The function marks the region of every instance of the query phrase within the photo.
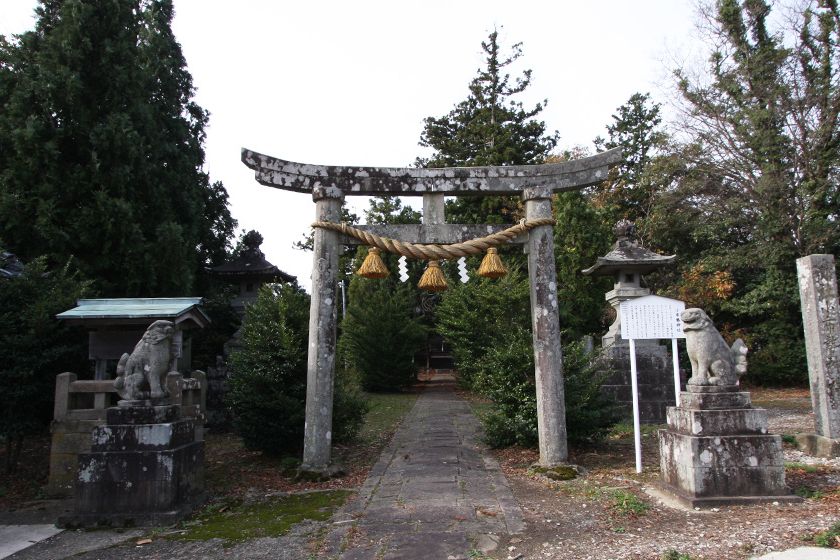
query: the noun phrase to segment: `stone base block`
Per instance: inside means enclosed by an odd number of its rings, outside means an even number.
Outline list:
[[[731,391],[705,392],[700,390],[710,388],[704,387],[690,387],[691,391],[683,391],[680,395],[680,407],[690,409],[715,410],[725,410],[749,408],[751,404],[750,392]]]
[[[647,424],[660,424],[665,422],[667,407],[675,404],[674,391],[673,367],[666,349],[656,341],[643,341],[639,340],[636,349],[636,361],[638,378],[640,421]],[[615,345],[604,348],[600,357],[602,367],[610,370],[611,374],[603,384],[601,390],[616,401],[625,410],[624,417],[632,420],[632,401],[629,346],[626,342],[622,345]]]
[[[766,410],[753,408],[737,409],[716,409],[704,410],[679,407],[667,407],[667,422],[670,430],[682,434],[697,436],[705,436],[709,434],[719,435],[767,435],[767,415]]]
[[[56,525],[63,529],[101,528],[154,527],[162,527],[174,525],[189,516],[199,503],[186,505],[178,510],[141,513],[137,512],[127,513],[76,513],[59,516]]]
[[[106,424],[111,425],[163,424],[177,421],[180,417],[180,407],[172,405],[162,405],[160,406],[119,407],[112,407],[106,410]]]
[[[795,436],[797,448],[811,456],[826,458],[840,457],[840,440],[828,438],[814,433],[798,434]]]
[[[688,509],[701,508],[710,508],[724,506],[732,506],[761,504],[777,502],[782,503],[797,503],[803,501],[801,497],[794,495],[770,496],[726,496],[704,497],[695,497],[684,494],[682,490],[660,482],[658,485],[658,490],[666,494],[670,499],[674,500],[680,505]]]
[[[781,439],[779,435],[751,434],[698,436],[681,433],[669,429],[660,431],[660,455],[662,484],[675,495],[689,500],[721,501],[771,498],[775,500],[795,499],[786,488]]]
[[[151,406],[139,409],[113,408],[108,410],[108,425],[98,427],[92,432],[91,452],[79,454],[79,467],[75,485],[75,512],[59,519],[60,526],[72,527],[87,526],[133,526],[171,524],[188,515],[203,499],[204,443],[196,437],[196,424],[191,420],[177,419],[178,409],[173,406]],[[162,423],[144,421],[176,419]]]

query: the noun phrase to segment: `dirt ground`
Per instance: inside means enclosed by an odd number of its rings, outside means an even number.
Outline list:
[[[786,474],[789,488],[806,498],[797,504],[771,504],[692,511],[669,508],[647,492],[658,480],[658,451],[655,426],[643,429],[643,474],[635,474],[631,430],[619,428],[611,438],[595,446],[572,449],[570,460],[584,469],[584,477],[564,482],[551,481],[528,470],[538,457],[535,450],[517,448],[494,451],[522,509],[528,527],[521,535],[502,536],[497,549],[483,553],[476,549],[470,558],[588,560],[661,560],[668,551],[672,560],[739,559],[809,544],[814,535],[840,521],[840,459],[828,460],[807,457],[785,443]],[[282,461],[244,450],[235,436],[219,435],[208,438],[207,468],[208,482],[217,496],[248,498],[274,492],[297,492],[314,489],[343,488],[352,489],[362,484],[367,471],[394,428],[390,417],[375,434],[352,446],[335,450],[347,463],[348,476],[325,483],[294,482]],[[751,390],[754,404],[768,409],[771,432],[785,435],[814,430],[807,389]],[[14,476],[0,475],[0,511],[14,509],[41,497],[41,485],[45,483],[49,439],[33,439],[24,451],[24,472]],[[317,549],[317,538],[330,524],[326,522],[306,522],[306,530],[295,530],[301,551]],[[175,546],[157,539],[143,548],[131,545],[114,550],[115,557],[129,552],[166,558]],[[192,552],[179,548],[179,556],[191,558],[212,557],[200,546]],[[279,547],[286,550],[291,541],[266,542],[266,559]],[[250,558],[254,542],[243,557]],[[230,549],[218,554],[229,558]]]
[[[572,450],[570,461],[587,469],[586,476],[573,481],[555,482],[529,472],[528,467],[538,458],[534,450],[510,449],[496,452],[529,525],[524,534],[502,540],[499,549],[488,556],[495,558],[555,559],[584,560],[660,559],[671,550],[673,559],[740,559],[809,544],[815,533],[826,530],[840,519],[840,459],[828,460],[807,457],[785,442],[786,482],[793,491],[806,497],[803,502],[719,508],[699,511],[669,508],[648,492],[659,478],[657,433],[650,427],[643,437],[643,473],[635,474],[631,434],[623,434],[591,448]],[[752,389],[753,404],[769,409],[771,433],[788,434],[814,430],[808,391],[796,389],[770,390]]]

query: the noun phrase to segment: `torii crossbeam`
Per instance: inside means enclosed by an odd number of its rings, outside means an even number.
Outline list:
[[[610,167],[620,162],[621,155],[618,149],[573,161],[541,165],[444,168],[431,169],[374,167],[327,166],[292,162],[242,149],[243,164],[255,171],[255,178],[260,184],[285,190],[311,194],[316,204],[316,221],[339,222],[343,196],[423,196],[423,225],[367,227],[370,231],[406,242],[447,244],[461,242],[499,230],[506,226],[444,224],[444,196],[520,195],[525,202],[527,220],[551,218],[551,196],[553,192],[579,189],[605,181]],[[539,226],[513,242],[526,244],[530,285],[540,457],[540,464],[551,466],[567,461],[567,455],[564,391],[552,226]],[[330,465],[337,311],[337,278],[339,245],[359,243],[333,231],[317,228],[314,233],[314,247],[310,317],[305,438],[302,469],[325,472]]]

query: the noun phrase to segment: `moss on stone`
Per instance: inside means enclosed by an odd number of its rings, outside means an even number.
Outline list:
[[[572,480],[578,477],[579,473],[578,469],[573,466],[567,465],[560,465],[552,467],[547,467],[535,465],[530,468],[531,473],[542,475],[549,479],[559,481]]]
[[[324,492],[312,492],[275,497],[260,501],[244,501],[238,500],[218,502],[205,508],[197,514],[193,520],[184,524],[184,532],[168,536],[174,540],[198,541],[218,538],[225,540],[225,546],[231,546],[239,542],[255,538],[283,536],[293,525],[306,520],[324,521],[330,518],[334,511],[344,503],[351,492],[344,489]]]

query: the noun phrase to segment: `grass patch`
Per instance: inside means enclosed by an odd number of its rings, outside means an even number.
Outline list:
[[[632,438],[634,434],[633,422],[622,422],[613,426],[609,433],[608,438],[611,439],[621,439]],[[641,437],[648,437],[656,434],[659,429],[663,427],[662,425],[652,424],[641,424],[640,427]]]
[[[661,555],[661,560],[692,560],[692,557],[690,555],[681,553],[678,551],[673,549],[669,549]]]
[[[357,437],[362,441],[367,442],[377,441],[382,438],[383,434],[390,436],[404,417],[414,405],[418,397],[418,393],[366,393],[369,409],[362,427]]]
[[[794,470],[801,471],[807,473],[817,473],[819,470],[818,466],[814,465],[809,465],[804,463],[796,462],[785,462],[785,468],[790,470]]]
[[[800,486],[795,490],[795,494],[801,497],[808,499],[820,499],[825,495],[822,491],[811,488],[807,486]]]
[[[650,508],[650,506],[633,493],[625,490],[613,490],[611,494],[611,509],[620,515],[625,516],[637,516],[644,515]]]
[[[782,434],[781,438],[782,438],[783,443],[785,443],[791,445],[796,445],[796,439],[794,435],[788,434]]]
[[[184,524],[184,531],[167,537],[174,540],[199,541],[217,538],[224,539],[224,546],[228,547],[245,540],[264,537],[277,537],[286,534],[293,525],[305,520],[323,521],[329,519],[335,510],[343,504],[352,492],[343,490],[335,490],[324,492],[314,492],[277,497],[257,502],[245,502],[241,500],[229,500],[217,502],[205,508],[191,521]]]
[[[828,529],[814,534],[810,534],[802,537],[803,542],[804,541],[810,542],[817,546],[828,548],[840,548],[840,522],[836,522]]]
[[[621,488],[605,488],[594,486],[587,486],[583,493],[587,498],[595,500],[605,500],[608,502],[607,507],[615,514],[628,517],[635,517],[643,515],[651,508],[648,504],[634,493],[628,490]]]

